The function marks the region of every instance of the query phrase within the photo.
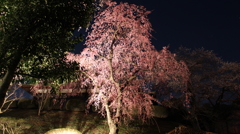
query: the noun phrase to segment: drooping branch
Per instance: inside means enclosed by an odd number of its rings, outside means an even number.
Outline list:
[[[86,47],[81,53],[80,55],[71,56],[67,59],[79,62],[80,68],[84,69],[82,73],[84,74],[92,80],[93,87],[93,91],[90,96],[88,105],[92,105],[98,108],[101,114],[107,117],[110,130],[110,134],[116,134],[118,125],[123,121],[126,123],[133,119],[134,110],[143,122],[152,117],[152,101],[157,101],[148,93],[151,89],[145,86],[155,80],[159,83],[175,82],[184,83],[187,73],[184,65],[176,61],[173,54],[164,47],[160,53],[156,51],[150,40],[152,28],[147,16],[150,12],[141,6],[131,5],[127,3],[121,3],[118,5],[114,2],[109,2],[107,7],[97,15],[95,17],[94,23],[85,43]],[[88,79],[82,83],[89,83]]]

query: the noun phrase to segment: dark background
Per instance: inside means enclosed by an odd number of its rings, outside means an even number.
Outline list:
[[[153,37],[152,42],[155,47],[159,50],[164,46],[170,45],[170,50],[173,51],[181,46],[194,49],[195,48],[204,48],[208,50],[212,50],[225,61],[235,61],[240,62],[240,0],[116,0],[119,4],[121,2],[127,2],[131,4],[142,5],[146,8],[152,12],[149,16],[150,21],[154,30],[152,33]]]

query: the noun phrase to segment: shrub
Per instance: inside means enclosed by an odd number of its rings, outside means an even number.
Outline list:
[[[82,134],[82,133],[75,129],[65,128],[60,128],[56,129],[53,129],[45,133],[46,134]]]
[[[36,108],[36,106],[33,101],[32,99],[27,99],[23,98],[25,99],[20,99],[18,102],[18,108],[27,109]]]
[[[66,110],[74,111],[77,112],[81,111],[85,111],[86,107],[86,102],[80,99],[71,99],[67,101],[66,106]]]

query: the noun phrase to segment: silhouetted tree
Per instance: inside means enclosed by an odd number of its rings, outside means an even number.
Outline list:
[[[230,111],[230,109],[226,110],[220,108],[225,104],[230,105],[237,98],[239,98],[240,92],[240,64],[236,62],[225,62],[219,57],[211,51],[202,49],[197,49],[193,50],[185,48],[180,48],[177,52],[177,59],[183,60],[187,65],[189,69],[190,73],[190,79],[188,83],[188,90],[190,94],[190,105],[189,109],[182,108],[189,112],[186,117],[191,120],[193,125],[198,128],[202,128],[206,130],[211,130],[211,122],[224,117],[225,112]]]

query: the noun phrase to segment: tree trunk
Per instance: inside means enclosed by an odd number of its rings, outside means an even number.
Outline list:
[[[109,134],[118,134],[118,126],[115,121],[111,118],[111,114],[108,103],[105,99],[105,105],[104,103],[105,107],[105,108],[107,115],[107,120],[109,128]]]
[[[1,108],[4,102],[4,99],[6,95],[7,89],[8,91],[9,85],[10,85],[12,80],[14,76],[14,71],[9,69],[8,69],[2,80],[2,82],[0,84],[0,106]]]
[[[118,134],[118,128],[116,124],[111,121],[110,122],[108,118],[108,123],[109,129],[109,131],[110,129],[109,134]],[[112,120],[111,118],[110,120]]]
[[[16,55],[9,65],[6,71],[7,71],[4,76],[2,80],[2,82],[0,82],[0,108],[3,105],[5,96],[6,96],[6,92],[7,92],[10,85],[12,81],[15,74],[16,69],[20,61],[21,57],[21,55],[20,54],[16,54]]]

